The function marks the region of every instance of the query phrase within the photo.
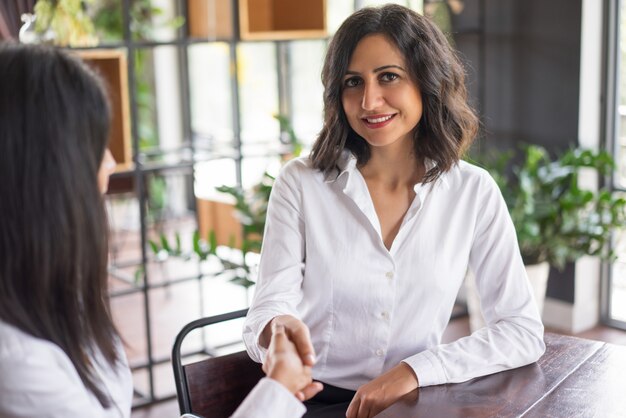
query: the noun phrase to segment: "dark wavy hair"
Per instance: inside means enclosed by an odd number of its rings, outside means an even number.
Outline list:
[[[425,174],[424,182],[433,181],[457,163],[474,139],[478,130],[478,118],[467,102],[464,69],[457,55],[439,28],[427,18],[403,6],[390,4],[380,7],[364,8],[354,13],[344,21],[330,42],[322,72],[322,81],[324,88],[324,125],[312,149],[311,158],[315,167],[326,173],[338,168],[337,164],[343,150],[348,149],[356,156],[358,165],[366,164],[370,157],[370,149],[366,141],[353,131],[348,122],[342,106],[343,81],[353,52],[361,39],[370,34],[382,34],[395,44],[405,58],[410,76],[420,89],[423,103],[423,115],[414,133],[414,149],[417,156],[432,160],[436,165]]]
[[[120,361],[115,342],[118,336],[111,319],[107,289],[107,225],[104,203],[98,187],[97,174],[107,145],[110,111],[105,91],[101,80],[77,58],[57,48],[0,43],[0,319],[35,337],[54,343],[66,353],[84,384],[106,409],[111,406],[111,400],[94,368],[93,352],[99,350],[107,362],[113,366]]]

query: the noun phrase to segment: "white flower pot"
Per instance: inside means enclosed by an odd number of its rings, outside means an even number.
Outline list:
[[[527,275],[532,288],[535,301],[541,315],[543,309],[550,266],[548,262],[543,262],[538,264],[525,266]],[[474,275],[471,271],[468,271],[465,281],[466,293],[466,297],[469,315],[470,324],[470,328],[472,332],[485,326],[485,323],[480,306],[480,299],[477,292],[475,284]]]

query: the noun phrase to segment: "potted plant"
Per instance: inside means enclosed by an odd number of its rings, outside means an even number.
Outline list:
[[[623,225],[626,218],[626,200],[612,193],[606,188],[593,189],[583,186],[581,179],[583,173],[592,177],[610,175],[615,166],[613,159],[607,152],[578,149],[571,149],[554,158],[541,146],[531,145],[524,148],[523,163],[514,167],[512,175],[507,176],[503,170],[511,160],[512,153],[505,153],[495,157],[483,157],[474,162],[490,171],[501,190],[514,223],[520,250],[541,313],[550,266],[561,269],[569,262],[573,262],[582,256],[596,256],[603,260],[615,258],[610,243],[612,230]],[[473,288],[473,280],[468,280],[468,308],[470,312],[470,324],[473,330],[482,325],[478,298]]]

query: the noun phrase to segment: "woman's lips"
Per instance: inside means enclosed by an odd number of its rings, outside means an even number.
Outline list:
[[[371,129],[376,129],[381,128],[387,125],[392,121],[396,114],[388,114],[384,115],[374,115],[365,117],[361,119],[365,125],[367,127]]]

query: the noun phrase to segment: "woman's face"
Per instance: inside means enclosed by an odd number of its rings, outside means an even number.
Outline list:
[[[98,173],[98,182],[99,188],[102,194],[106,193],[108,186],[110,176],[114,171],[116,167],[116,162],[111,153],[109,149],[107,148],[104,154]]]
[[[342,104],[349,123],[353,130],[368,142],[371,147],[380,147],[407,140],[411,141],[412,133],[422,116],[422,100],[420,90],[410,77],[405,59],[397,47],[382,34],[372,34],[361,39],[352,55],[343,81]]]

